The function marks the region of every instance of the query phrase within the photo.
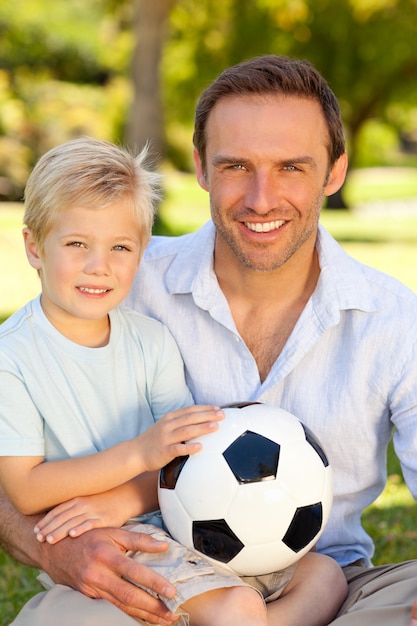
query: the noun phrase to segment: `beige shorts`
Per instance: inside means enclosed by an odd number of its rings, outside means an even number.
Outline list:
[[[127,527],[131,532],[145,533],[160,541],[168,541],[169,549],[162,553],[150,553],[138,552],[128,553],[131,558],[152,569],[168,580],[176,587],[177,592],[174,599],[160,598],[172,612],[180,614],[179,607],[187,600],[195,596],[214,589],[237,586],[246,586],[254,588],[263,598],[266,602],[274,600],[279,597],[285,587],[292,578],[296,565],[292,566],[281,571],[265,575],[252,577],[240,577],[227,568],[206,560],[197,553],[183,546],[171,538],[162,528],[149,524],[138,524]],[[153,591],[144,587],[150,594],[155,595]]]
[[[337,626],[410,626],[411,606],[417,595],[417,560],[408,562],[370,568],[364,568],[352,566],[343,568],[349,584],[349,595],[338,615],[331,624]],[[27,603],[14,622],[13,626],[75,626],[133,626],[139,622],[105,600],[93,599],[63,585],[55,585],[47,592],[39,593]],[[186,622],[181,619],[177,624]]]

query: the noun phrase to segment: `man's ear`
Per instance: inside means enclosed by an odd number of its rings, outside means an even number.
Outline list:
[[[193,153],[194,165],[195,163],[196,176],[198,183],[203,190],[208,191],[208,186],[206,180],[205,174],[204,174],[200,157],[196,149],[194,147]]]
[[[324,192],[325,196],[329,196],[337,192],[342,186],[345,180],[347,171],[348,163],[348,158],[346,153],[343,153],[337,160],[332,167],[329,176],[327,183],[325,187]]]
[[[38,270],[42,267],[42,261],[38,246],[35,242],[33,237],[32,232],[29,228],[25,227],[22,231],[26,253],[29,262],[32,267]]]

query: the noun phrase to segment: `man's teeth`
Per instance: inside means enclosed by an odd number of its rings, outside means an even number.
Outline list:
[[[94,294],[99,294],[104,293],[108,291],[107,289],[96,289],[84,287],[79,287],[80,291],[87,293]]]
[[[276,220],[271,222],[263,223],[259,223],[245,222],[245,226],[250,230],[256,232],[269,232],[273,230],[277,229],[285,223],[285,220]]]

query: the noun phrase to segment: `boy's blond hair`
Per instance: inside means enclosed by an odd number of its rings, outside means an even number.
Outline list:
[[[123,199],[131,203],[141,228],[141,245],[143,250],[149,241],[158,201],[160,197],[160,175],[145,168],[145,161],[149,153],[146,146],[137,156],[109,142],[88,137],[83,137],[69,141],[50,150],[39,159],[28,180],[25,190],[25,203],[24,224],[31,230],[34,240],[41,250],[45,239],[60,212],[72,206],[80,206],[99,209],[104,208]]]

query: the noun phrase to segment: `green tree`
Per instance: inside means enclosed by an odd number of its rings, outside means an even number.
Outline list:
[[[415,103],[417,94],[417,48],[415,44],[417,37],[417,0],[340,0],[336,3],[331,0],[309,0],[306,17],[303,21],[303,40],[294,40],[293,53],[298,56],[307,56],[324,74],[341,102],[350,148],[350,160],[355,163],[358,136],[365,122],[374,117],[385,121],[389,116],[389,105],[396,102]]]
[[[29,167],[48,148],[75,135],[90,134],[139,146],[150,139],[156,152],[166,154],[180,167],[190,167],[192,122],[196,101],[202,89],[226,66],[257,54],[280,53],[310,59],[326,77],[341,102],[352,167],[355,165],[358,145],[368,121],[385,123],[398,131],[403,130],[412,116],[408,111],[416,110],[417,73],[417,0],[237,0],[91,0],[87,3],[83,0],[14,0],[0,5],[0,174],[14,180],[17,194]],[[378,162],[377,149],[372,162]]]
[[[0,5],[0,196],[20,200],[29,170],[40,155],[53,146],[74,136],[88,134],[118,141],[122,133],[126,115],[126,105],[129,95],[128,60],[131,56],[132,40],[129,26],[120,14],[120,9],[113,11],[105,4],[108,0],[70,0],[42,0],[14,0]]]
[[[396,103],[416,103],[417,82],[415,78],[417,71],[417,0],[298,0],[225,0],[221,3],[211,0],[201,0],[196,8],[194,0],[180,0],[172,13],[164,67],[164,81],[168,87],[165,99],[171,116],[180,116],[184,121],[191,119],[195,101],[202,88],[226,66],[257,54],[280,53],[310,59],[325,76],[341,102],[352,161],[354,165],[357,139],[365,121],[374,118],[395,120],[389,105]]]

